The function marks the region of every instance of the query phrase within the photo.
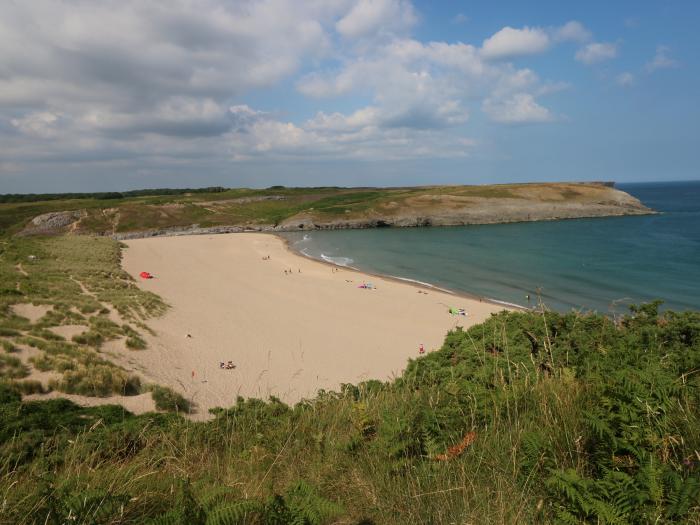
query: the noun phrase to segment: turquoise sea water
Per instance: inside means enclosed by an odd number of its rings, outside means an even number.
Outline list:
[[[661,215],[457,227],[323,231],[287,235],[293,247],[305,254],[377,273],[420,281],[454,290],[527,306],[527,293],[535,303],[537,292],[549,307],[559,310],[574,308],[593,309],[605,313],[626,311],[628,304],[663,298],[666,307],[679,310],[700,309],[700,182],[620,184],[618,188],[631,193]]]

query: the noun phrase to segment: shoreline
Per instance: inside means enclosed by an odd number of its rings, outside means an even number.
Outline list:
[[[227,235],[162,237],[127,241],[121,266],[136,279],[140,288],[157,294],[172,307],[162,316],[146,321],[156,335],[144,334],[149,348],[138,352],[110,346],[118,363],[149,381],[171,387],[199,406],[193,419],[207,419],[209,408],[233,406],[238,396],[264,399],[274,395],[289,404],[314,397],[319,390],[336,391],[345,383],[355,384],[370,379],[389,381],[400,375],[411,359],[419,357],[421,344],[427,353],[441,347],[448,332],[459,327],[466,329],[512,307],[455,294],[396,278],[371,274],[306,257],[289,248],[285,238],[257,233],[246,235]],[[147,280],[137,277],[142,270],[152,273],[156,278]],[[232,361],[236,369],[221,369],[220,362]],[[467,315],[452,314],[450,308],[463,309]],[[373,289],[361,289],[365,281],[374,283]]]
[[[594,214],[588,215],[584,214],[570,217],[562,216],[527,219],[498,220],[488,221],[468,221],[449,223],[438,223],[392,224],[388,226],[378,226],[371,221],[367,223],[318,224],[300,229],[296,226],[266,224],[252,225],[225,225],[201,227],[196,223],[185,226],[166,227],[158,229],[128,231],[119,233],[113,232],[95,233],[99,235],[108,236],[118,241],[122,241],[156,237],[184,236],[197,235],[215,235],[237,233],[267,233],[275,235],[283,233],[290,233],[336,230],[353,230],[374,229],[386,227],[393,228],[454,228],[470,226],[483,226],[528,223],[583,220],[610,219],[628,217],[637,217],[662,214],[665,212],[650,209],[632,213],[614,213],[602,215]]]
[[[407,285],[420,289],[436,291],[450,294],[456,297],[509,308],[521,311],[530,311],[534,309],[518,304],[482,296],[467,292],[454,290],[429,283],[403,277],[379,273],[369,270],[362,269],[357,267],[340,265],[329,261],[306,254],[294,248],[290,240],[278,232],[242,232],[245,233],[260,233],[269,234],[282,240],[287,250],[294,255],[305,258],[333,267],[388,280]]]

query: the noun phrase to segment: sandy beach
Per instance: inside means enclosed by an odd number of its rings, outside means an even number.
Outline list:
[[[502,306],[332,266],[292,253],[281,239],[272,235],[250,233],[203,236],[160,237],[127,241],[122,265],[144,289],[159,294],[171,307],[163,317],[147,321],[156,336],[147,335],[149,348],[139,352],[112,347],[116,361],[150,380],[175,388],[197,404],[196,418],[206,418],[210,407],[233,405],[237,396],[267,398],[275,395],[289,404],[314,395],[319,389],[338,389],[342,383],[354,383],[369,379],[389,379],[401,373],[410,358],[418,357],[421,343],[427,352],[440,347],[447,331],[457,326],[469,327],[502,310]],[[468,316],[449,314],[449,307],[464,308]],[[220,369],[220,362],[233,361],[235,369]],[[155,278],[146,280],[139,277],[141,271],[151,272]],[[358,288],[364,283],[372,283],[374,289]]]

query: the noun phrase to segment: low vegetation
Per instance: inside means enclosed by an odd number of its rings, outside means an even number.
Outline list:
[[[167,387],[156,385],[151,385],[149,388],[156,407],[159,410],[186,414],[191,412],[191,403],[178,393]]]
[[[502,313],[466,331],[449,332],[441,349],[411,362],[402,376],[390,383],[374,381],[344,387],[290,407],[277,400],[240,399],[235,406],[216,410],[212,421],[195,423],[175,414],[132,415],[118,407],[80,408],[64,400],[22,402],[14,386],[0,388],[0,495],[0,521],[16,523],[380,523],[697,523],[700,519],[700,313],[658,312],[658,304],[647,304],[618,319],[577,313]]]
[[[79,200],[96,199],[106,200],[119,199],[134,197],[174,195],[182,195],[202,193],[219,193],[227,190],[221,187],[207,187],[205,188],[190,188],[178,189],[166,188],[134,190],[119,192],[68,193],[30,194],[0,194],[0,203],[18,203],[81,199]]]
[[[0,378],[11,380],[28,378],[32,369],[41,372],[54,372],[45,382],[29,379],[17,384],[23,393],[37,393],[49,389],[89,396],[133,395],[141,392],[142,386],[139,378],[111,362],[100,350],[109,341],[123,340],[126,348],[137,351],[147,346],[142,334],[143,321],[166,310],[166,306],[156,295],[142,291],[120,267],[120,245],[111,239],[76,236],[47,238],[0,238]],[[85,328],[68,340],[52,330],[64,325],[81,326]],[[33,322],[20,314],[23,308],[35,306],[45,313]]]

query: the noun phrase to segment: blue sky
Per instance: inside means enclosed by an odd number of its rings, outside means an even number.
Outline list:
[[[38,0],[0,3],[0,192],[91,191],[170,186],[394,185],[572,180],[614,180],[619,182],[699,179],[700,79],[698,68],[700,1],[544,2],[411,2],[407,0],[230,0],[123,1]]]

